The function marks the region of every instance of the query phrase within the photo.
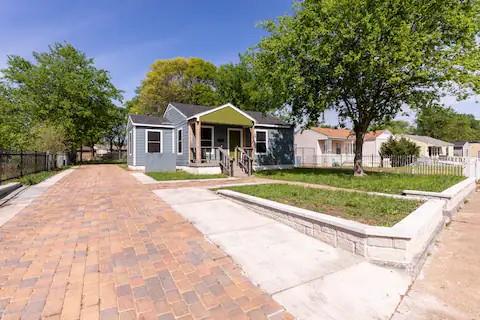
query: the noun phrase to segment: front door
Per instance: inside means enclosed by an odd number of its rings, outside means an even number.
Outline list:
[[[228,129],[228,146],[231,159],[235,158],[235,153],[236,147],[241,147],[242,145],[242,137],[241,133],[242,133],[241,129]]]

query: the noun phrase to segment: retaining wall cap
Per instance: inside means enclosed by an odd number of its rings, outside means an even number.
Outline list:
[[[467,187],[473,184],[474,186],[476,183],[475,178],[467,178],[441,192],[432,192],[417,190],[403,190],[402,193],[406,195],[416,195],[428,197],[432,197],[446,199],[450,200],[456,196],[460,192]]]
[[[433,192],[414,190],[404,190],[401,192],[405,195],[413,195],[417,196],[430,197],[447,199],[451,199],[453,196],[453,195],[441,193],[439,192]]]
[[[476,185],[476,181],[474,177],[470,177],[448,188],[442,192],[442,194],[449,195],[450,195],[453,197],[467,187],[471,185]]]
[[[264,207],[309,219],[324,224],[336,226],[336,227],[365,236],[376,236],[406,239],[412,238],[415,230],[410,230],[402,228],[372,226],[322,213],[283,204],[277,202],[248,195],[230,190],[218,190],[217,193],[223,195],[247,202]],[[424,210],[423,205],[422,205],[413,212]],[[427,203],[431,201],[439,201],[437,200],[431,200],[426,202]]]

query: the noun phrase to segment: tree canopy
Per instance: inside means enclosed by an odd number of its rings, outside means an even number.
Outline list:
[[[152,114],[161,115],[165,109],[169,102],[175,102],[206,105],[215,105],[218,101],[218,97],[215,90],[216,68],[212,63],[203,60],[199,58],[179,58],[155,61],[137,91],[137,96],[131,104],[130,111],[133,113]]]
[[[364,136],[371,124],[385,122],[391,119],[407,105],[413,108],[420,108],[448,93],[464,98],[473,91],[479,92],[480,86],[479,68],[480,64],[480,52],[477,40],[480,26],[479,1],[437,0],[306,0],[296,4],[294,15],[281,17],[276,21],[268,21],[263,24],[269,35],[260,41],[253,53],[256,72],[263,74],[264,85],[270,87],[280,99],[277,107],[286,104],[291,106],[293,117],[309,125],[315,123],[325,109],[335,109],[340,117],[351,120],[356,139],[355,174],[362,175],[361,159]]]
[[[19,56],[8,56],[7,66],[2,72],[2,89],[0,95],[0,131],[15,132],[16,137],[5,138],[0,134],[0,148],[32,149],[36,147],[34,134],[38,134],[58,137],[61,135],[66,147],[72,150],[83,144],[91,144],[100,140],[111,125],[110,117],[111,111],[116,108],[114,103],[122,99],[121,93],[111,82],[109,72],[96,68],[93,60],[68,43],[54,43],[47,52],[33,52],[33,62]],[[13,123],[5,124],[3,119],[13,119]]]
[[[435,138],[452,142],[461,140],[468,141],[480,140],[480,121],[475,119],[474,115],[456,113],[452,108],[447,108],[437,105],[432,105],[421,110],[417,115],[416,124],[417,122],[417,132],[418,134],[430,136]]]

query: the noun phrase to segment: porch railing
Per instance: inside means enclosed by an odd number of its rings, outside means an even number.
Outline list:
[[[220,153],[219,148],[215,147],[202,147],[201,150],[201,163],[217,164],[220,160]],[[191,162],[196,163],[196,154],[196,148],[192,147],[194,148],[190,148],[190,156]]]
[[[237,147],[236,150],[236,158],[237,164],[241,170],[245,172],[246,174],[251,175],[253,171],[253,148],[245,148]]]
[[[227,175],[232,176],[234,175],[233,168],[233,162],[234,160],[230,158],[229,151],[222,148],[218,148],[220,159],[219,163],[222,173]]]

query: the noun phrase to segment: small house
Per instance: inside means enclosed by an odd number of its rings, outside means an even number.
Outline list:
[[[278,118],[255,111],[244,111],[231,104],[214,107],[171,102],[167,107],[162,117],[143,115],[129,115],[127,126],[127,161],[130,168],[148,171],[172,171],[180,169],[193,173],[218,173],[222,172],[232,173],[230,166],[235,166],[237,171],[243,171],[250,174],[252,170],[279,168],[289,168],[294,166],[293,126]]]

